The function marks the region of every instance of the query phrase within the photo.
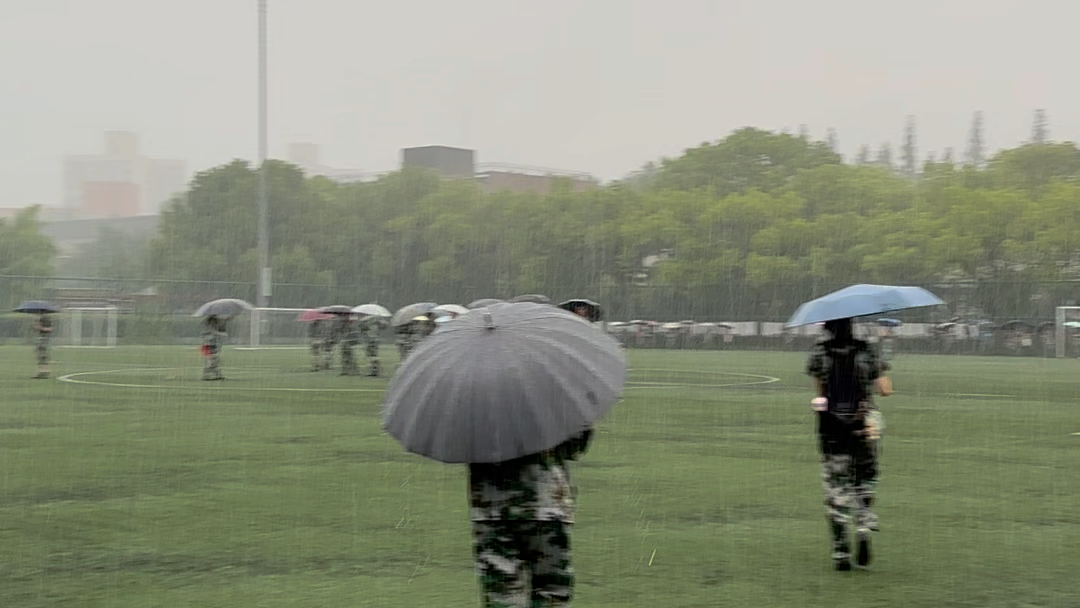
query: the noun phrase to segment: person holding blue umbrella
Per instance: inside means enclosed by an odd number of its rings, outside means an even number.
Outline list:
[[[939,298],[921,288],[868,285],[856,285],[802,304],[785,326],[790,327],[822,322],[829,337],[817,343],[809,358],[805,372],[813,378],[816,392],[812,405],[817,415],[817,431],[822,462],[822,477],[834,568],[840,572],[852,569],[852,555],[849,527],[854,527],[857,543],[855,565],[866,568],[871,562],[871,534],[879,529],[878,516],[873,512],[879,473],[878,458],[884,420],[874,401],[874,393],[887,397],[893,390],[885,373],[889,367],[867,342],[854,338],[853,318],[943,303]]]

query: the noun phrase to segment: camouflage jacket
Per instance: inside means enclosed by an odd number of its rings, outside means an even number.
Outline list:
[[[470,501],[470,517],[472,521],[511,520],[554,521],[574,524],[576,489],[571,483],[567,468],[567,461],[576,459],[586,451],[592,433],[590,429],[545,452],[502,463],[469,465]]]
[[[378,320],[373,318],[369,318],[361,321],[359,325],[363,340],[368,343],[380,341],[382,329]]]
[[[203,344],[214,347],[220,346],[226,334],[224,330],[209,322],[203,322],[201,337],[202,338]]]
[[[878,354],[877,349],[862,341],[856,341],[857,353],[855,357],[855,377],[863,387],[865,395],[869,398],[873,395],[873,383],[887,369],[887,365]],[[828,385],[829,373],[832,366],[829,354],[829,348],[831,341],[818,341],[813,348],[809,357],[806,373],[823,384]]]

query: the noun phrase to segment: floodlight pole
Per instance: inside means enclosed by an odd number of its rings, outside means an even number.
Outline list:
[[[262,308],[269,307],[272,283],[269,256],[269,241],[267,183],[266,179],[268,150],[267,143],[267,0],[258,0],[258,79],[259,131],[257,183],[258,231],[258,256],[259,274],[257,278],[257,306]]]

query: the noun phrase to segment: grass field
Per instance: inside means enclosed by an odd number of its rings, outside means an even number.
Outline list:
[[[791,353],[631,351],[631,382],[622,401],[602,423],[592,449],[572,471],[579,488],[579,519],[572,538],[579,581],[577,607],[670,608],[713,606],[1080,607],[1080,448],[1076,360],[903,356],[895,362],[895,396],[881,401],[887,424],[878,512],[882,520],[872,572],[835,573],[831,570],[806,377],[801,374],[805,356]],[[224,383],[200,383],[196,348],[56,349],[54,373],[74,382],[34,380],[31,348],[1,347],[0,357],[0,602],[4,608],[69,606],[92,607],[467,607],[479,604],[472,566],[464,467],[443,465],[406,454],[380,430],[379,406],[384,380],[308,372],[305,350],[224,352]]]

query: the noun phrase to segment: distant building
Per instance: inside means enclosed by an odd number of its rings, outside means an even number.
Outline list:
[[[401,150],[401,168],[420,168],[434,171],[445,178],[456,179],[473,179],[488,193],[503,192],[548,194],[560,183],[566,183],[573,192],[580,192],[594,189],[599,186],[599,180],[586,173],[500,163],[485,163],[478,165],[476,151],[469,149],[437,145],[406,148]],[[299,167],[308,175],[321,175],[340,183],[366,182],[373,181],[385,176],[390,172],[367,172],[356,169],[332,169],[321,164],[318,144],[304,143],[293,143],[288,146],[288,160]]]
[[[93,155],[71,155],[64,158],[64,178],[62,207],[74,218],[126,217],[157,214],[163,205],[169,198],[185,189],[187,180],[186,162],[180,160],[147,158],[138,153],[138,135],[129,132],[111,131],[105,133],[103,153]]]
[[[321,163],[320,154],[320,145],[306,142],[297,142],[288,144],[287,153],[287,160],[298,167],[308,176],[322,176],[343,183],[359,181],[369,181],[370,175],[358,169],[342,169],[327,167]]]
[[[434,145],[402,149],[401,162],[402,167],[416,167],[430,169],[439,172],[442,176],[450,178],[470,178],[475,176],[476,172],[475,151],[467,149]]]
[[[476,174],[476,179],[487,193],[503,192],[549,194],[557,184],[564,183],[574,192],[583,192],[599,187],[599,181],[589,174],[503,164],[483,164]]]

